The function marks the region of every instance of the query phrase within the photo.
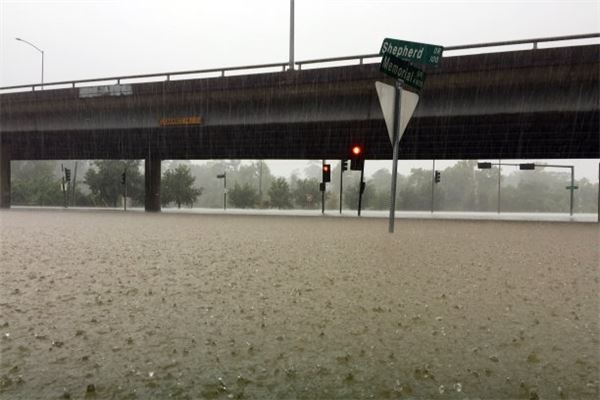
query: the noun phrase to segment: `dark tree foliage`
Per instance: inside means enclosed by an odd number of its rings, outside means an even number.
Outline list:
[[[270,200],[270,204],[272,207],[276,207],[280,209],[285,208],[292,208],[291,194],[289,186],[285,178],[280,177],[273,181],[269,190],[268,193]]]
[[[11,200],[13,204],[18,205],[53,206],[62,206],[64,203],[64,197],[61,185],[61,181],[60,177],[55,175],[55,169],[56,163],[52,161],[17,161],[12,163],[11,179],[12,183],[11,188]]]
[[[354,210],[358,209],[358,200],[359,196],[360,180],[357,180],[348,186],[344,192],[344,196],[343,201],[346,207],[350,209]],[[375,190],[370,183],[366,183],[362,198],[361,208],[363,209],[372,208],[372,204],[375,197]]]
[[[229,190],[228,200],[233,207],[240,208],[249,208],[254,207],[258,204],[259,198],[257,191],[253,187],[246,183],[242,186],[236,182],[233,189]]]
[[[309,209],[313,209],[319,207],[321,203],[321,193],[319,190],[319,180],[315,178],[308,178],[306,179],[298,179],[295,183],[295,187],[292,192],[295,204],[300,208]]]
[[[177,208],[181,208],[181,204],[193,206],[194,201],[202,194],[203,188],[194,188],[193,186],[195,179],[191,174],[191,168],[187,165],[181,164],[173,169],[166,170],[163,175],[161,185],[161,202],[163,206],[173,203],[177,204]]]
[[[89,186],[93,199],[97,205],[113,207],[117,207],[122,199],[124,192],[124,186],[121,182],[121,174],[127,169],[127,195],[137,204],[143,204],[144,198],[144,180],[140,170],[140,160],[96,160],[85,174],[84,182]]]

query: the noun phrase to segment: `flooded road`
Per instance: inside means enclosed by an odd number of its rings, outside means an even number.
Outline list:
[[[597,399],[599,392],[599,227],[595,224],[528,222],[421,220],[399,220],[394,236],[387,233],[386,219],[268,217],[264,216],[37,211],[0,211],[0,399],[94,398],[99,399],[250,399],[255,398],[316,399],[392,398]]]

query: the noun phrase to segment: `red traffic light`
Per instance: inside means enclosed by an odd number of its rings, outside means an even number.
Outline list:
[[[322,177],[322,182],[330,182],[331,180],[331,175],[330,164],[323,164],[322,169],[322,173],[323,179]]]
[[[360,156],[363,150],[361,146],[357,145],[354,145],[351,150],[352,154],[355,156]]]

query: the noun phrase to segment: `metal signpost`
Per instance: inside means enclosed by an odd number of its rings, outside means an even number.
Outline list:
[[[222,173],[224,174],[220,174],[216,176],[218,179],[222,179],[224,180],[223,203],[223,209],[226,210],[226,199],[227,195],[226,176],[226,172]]]
[[[403,89],[403,84],[418,90],[422,89],[425,79],[425,73],[420,69],[414,66],[411,62],[436,66],[441,60],[444,47],[433,45],[386,38],[383,42],[379,54],[383,56],[379,70],[397,80],[393,89],[387,85],[376,81],[376,87],[393,149],[393,158],[391,188],[391,195],[389,219],[389,233],[394,232],[397,171],[399,142],[413,113],[419,98],[417,94]]]

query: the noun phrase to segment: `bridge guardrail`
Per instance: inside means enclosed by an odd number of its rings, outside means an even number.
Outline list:
[[[9,90],[13,91],[17,89],[27,89],[32,91],[41,90],[46,90],[50,87],[63,86],[67,85],[76,88],[78,84],[97,82],[97,83],[113,81],[117,84],[121,84],[121,81],[126,80],[150,78],[159,78],[163,77],[165,81],[170,81],[171,77],[185,75],[219,73],[223,78],[227,72],[234,71],[281,68],[283,72],[289,69],[289,62],[283,63],[275,63],[205,69],[133,75],[85,79],[69,81],[65,81],[35,84],[17,85],[0,87],[0,92]],[[451,46],[444,47],[444,51],[472,50],[494,47],[501,47],[531,44],[532,46],[531,50],[537,49],[539,44],[543,43],[600,38],[600,33],[585,34],[518,40]],[[380,54],[370,54],[316,59],[294,62],[300,71],[303,66],[313,64],[325,64],[334,62],[355,61],[362,65],[366,59],[380,58]]]

